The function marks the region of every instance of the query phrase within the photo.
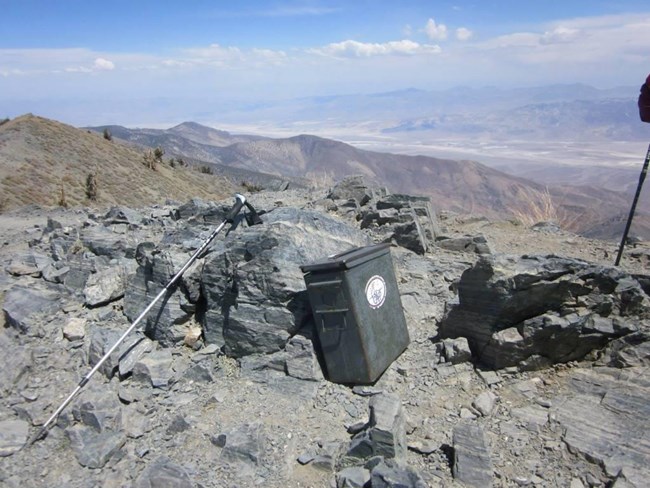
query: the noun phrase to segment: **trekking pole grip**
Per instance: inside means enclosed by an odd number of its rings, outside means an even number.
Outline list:
[[[240,194],[235,194],[236,201],[232,208],[226,216],[225,221],[229,222],[233,222],[234,219],[240,211],[246,202],[246,198]]]

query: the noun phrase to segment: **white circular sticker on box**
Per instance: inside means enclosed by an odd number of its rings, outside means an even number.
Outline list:
[[[370,278],[367,283],[365,289],[366,298],[371,308],[376,309],[380,308],[383,304],[386,298],[386,284],[384,279],[380,275],[375,275]]]

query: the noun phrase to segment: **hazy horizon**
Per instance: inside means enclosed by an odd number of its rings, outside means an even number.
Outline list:
[[[156,1],[66,4],[35,0],[4,3],[0,26],[0,104],[9,118],[28,112],[58,118],[75,125],[115,123],[130,125],[195,119],[181,102],[193,100],[217,121],[219,111],[238,104],[242,106],[306,97],[380,93],[404,89],[444,90],[459,86],[494,86],[506,88],[582,83],[601,89],[639,85],[650,70],[650,43],[646,42],[650,24],[650,7],[640,0],[554,2],[547,4],[508,1],[482,2],[459,1],[430,3],[423,0],[408,0],[403,2],[322,0],[245,1],[234,3],[199,1],[188,4],[160,4]],[[146,114],[158,105],[169,105],[165,120],[157,120],[155,113]]]

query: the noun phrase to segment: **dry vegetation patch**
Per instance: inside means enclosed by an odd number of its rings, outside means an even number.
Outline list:
[[[70,206],[88,205],[107,206],[118,204],[136,207],[163,202],[168,199],[183,201],[193,197],[217,200],[230,195],[234,189],[232,184],[218,175],[200,174],[183,165],[163,164],[162,156],[153,151],[154,164],[146,166],[142,163],[146,156],[142,152],[103,135],[78,129],[58,122],[31,115],[24,115],[0,125],[0,211],[31,204],[45,206],[60,205],[63,194],[65,203]],[[89,187],[88,175],[93,175],[94,181]]]

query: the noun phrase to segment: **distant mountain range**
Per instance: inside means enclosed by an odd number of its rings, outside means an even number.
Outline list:
[[[195,93],[182,97],[158,97],[147,99],[133,99],[127,94],[121,99],[55,100],[39,100],[46,114],[59,120],[78,121],[78,125],[98,125],[106,123],[106,118],[123,121],[124,125],[146,127],[173,126],[181,120],[191,120],[207,126],[230,127],[232,131],[270,135],[282,130],[284,134],[310,133],[352,142],[360,133],[398,137],[445,138],[449,136],[496,137],[505,140],[523,136],[538,140],[546,139],[595,140],[622,138],[634,140],[648,140],[648,130],[639,122],[635,104],[639,93],[639,85],[600,90],[582,83],[518,88],[470,85],[441,90],[410,89],[371,94],[342,94],[323,96],[258,100],[253,93],[248,100],[236,100],[224,93]],[[25,100],[8,100],[3,107],[5,117],[23,113],[30,102]]]
[[[249,171],[259,171],[281,177],[321,179],[325,177],[335,180],[351,174],[362,174],[375,183],[387,186],[394,192],[428,195],[437,208],[461,212],[470,212],[502,217],[515,214],[528,206],[541,206],[545,195],[550,195],[564,221],[578,232],[587,233],[611,236],[610,228],[602,222],[619,222],[629,209],[630,197],[624,193],[588,186],[572,186],[566,185],[547,188],[530,180],[505,173],[473,161],[460,161],[422,156],[410,156],[362,150],[338,141],[309,135],[278,139],[241,135],[235,135],[188,121],[166,130],[132,129],[116,126],[103,126],[88,128],[100,132],[109,129],[113,135],[134,143],[163,147],[166,154]],[[636,222],[638,233],[645,232],[644,217],[639,217]]]
[[[493,140],[523,139],[530,140],[564,140],[568,137],[572,140],[638,140],[648,136],[648,130],[638,120],[638,109],[635,100],[619,99],[597,100],[575,100],[522,105],[514,108],[504,108],[488,111],[483,108],[470,112],[443,113],[437,116],[404,120],[395,126],[384,129],[383,133],[393,133],[419,131],[435,132],[439,135],[446,134],[462,135],[480,137],[488,136]]]
[[[340,125],[360,126],[385,134],[404,134],[408,132],[420,132],[422,137],[440,138],[447,136],[485,137],[494,140],[524,139],[535,140],[647,140],[648,134],[647,127],[640,123],[636,104],[639,87],[624,87],[603,90],[582,84],[572,84],[510,89],[497,87],[458,87],[447,90],[432,91],[412,89],[366,95],[361,94],[303,98],[259,104],[238,110],[226,110],[218,116],[220,121],[249,123],[253,120],[270,121],[279,126],[298,127],[307,123],[317,129]]]
[[[168,198],[186,200],[192,197],[222,198],[241,188],[242,183],[287,181],[291,184],[303,184],[308,180],[333,181],[352,174],[363,174],[371,182],[388,187],[392,192],[425,195],[430,197],[436,209],[506,218],[541,210],[551,199],[558,218],[571,229],[591,237],[616,238],[621,235],[631,200],[629,194],[583,185],[558,185],[547,188],[528,179],[511,175],[476,162],[366,151],[335,140],[308,135],[276,139],[233,134],[193,123],[184,123],[168,129],[129,129],[118,126],[108,126],[114,140],[108,141],[101,134],[106,127],[79,129],[48,119],[26,114],[0,125],[0,211],[20,205],[56,205],[63,192],[69,205],[88,205],[84,184],[88,174],[96,173],[100,192],[99,205],[121,204],[135,206],[163,202]],[[146,147],[162,147],[165,151],[164,161],[153,171],[142,164]],[[633,235],[650,236],[650,220],[641,211],[634,220]],[[171,157],[193,162],[193,168],[170,164]],[[198,171],[206,167],[213,168],[207,172]]]

